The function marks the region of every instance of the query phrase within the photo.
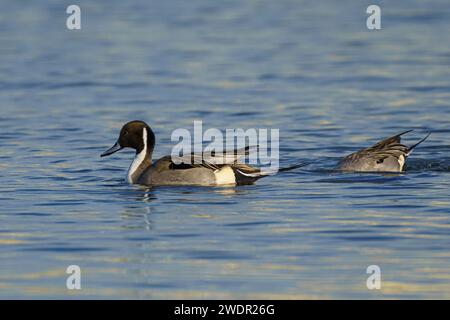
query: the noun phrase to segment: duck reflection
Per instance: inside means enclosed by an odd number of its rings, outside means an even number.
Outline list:
[[[150,230],[152,227],[152,223],[150,218],[151,214],[151,207],[149,204],[156,199],[155,195],[152,188],[146,187],[140,187],[136,188],[132,198],[135,200],[126,205],[122,213],[121,212],[121,217],[124,222],[123,227],[127,229],[145,229]]]
[[[203,202],[206,196],[211,202],[229,200],[234,197],[256,192],[258,192],[245,186],[239,187],[223,187],[179,186],[160,186],[156,187],[142,186],[133,186],[131,190],[126,193],[127,204],[125,204],[121,217],[124,223],[123,227],[127,229],[145,229],[150,230],[154,225],[154,217],[151,216],[152,211],[157,212],[162,208],[153,203],[157,199],[157,193],[162,197],[168,197],[170,201],[178,204],[198,202]]]

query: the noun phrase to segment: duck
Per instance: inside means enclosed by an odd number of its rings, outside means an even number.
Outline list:
[[[245,185],[251,184],[263,177],[275,174],[276,172],[267,171],[239,162],[239,160],[250,153],[256,146],[248,146],[218,155],[212,152],[211,154],[193,153],[179,157],[171,156],[164,156],[153,163],[152,157],[156,141],[154,133],[148,124],[138,119],[127,123],[121,128],[119,137],[114,145],[99,156],[104,157],[109,156],[125,148],[130,148],[136,150],[135,157],[127,171],[127,179],[130,184],[137,184],[151,186],[164,185],[168,186],[172,185],[183,186],[189,185],[206,186]],[[293,170],[304,166],[309,163],[302,163],[279,169],[277,172]]]
[[[412,150],[427,139],[431,133],[429,133],[422,139],[413,145],[412,146],[408,146],[401,143],[401,137],[414,130],[408,130],[384,139],[370,147],[365,148],[350,154],[341,159],[337,169],[342,171],[365,172],[376,172],[399,173],[404,171],[406,167],[406,161]]]

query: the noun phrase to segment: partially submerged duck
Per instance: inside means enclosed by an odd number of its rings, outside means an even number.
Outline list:
[[[367,172],[400,172],[404,171],[407,159],[413,149],[428,138],[430,133],[421,140],[412,146],[407,146],[401,143],[401,136],[412,131],[413,130],[408,130],[383,140],[368,148],[363,149],[353,153],[343,158],[338,165],[338,169],[344,171]]]

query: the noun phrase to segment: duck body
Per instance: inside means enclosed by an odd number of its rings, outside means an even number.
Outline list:
[[[144,121],[131,121],[123,126],[118,139],[114,146],[103,153],[102,157],[110,155],[124,148],[132,148],[136,150],[136,154],[127,174],[127,179],[131,184],[154,185],[187,185],[210,186],[236,185],[251,184],[263,177],[273,174],[273,172],[263,172],[259,169],[239,162],[241,158],[249,154],[251,147],[241,148],[218,155],[213,154],[193,153],[179,157],[165,156],[152,163],[152,156],[155,143],[155,136],[152,130]],[[285,171],[304,166],[304,164],[281,169],[280,171]]]
[[[173,163],[168,155],[158,160],[143,173],[134,183],[146,185],[200,185],[205,186],[218,185],[217,180],[213,171],[202,167],[197,167],[182,169],[173,169]]]
[[[406,161],[412,150],[426,139],[428,138],[429,134],[417,143],[412,146],[407,146],[401,143],[401,136],[413,130],[408,130],[383,140],[368,148],[363,149],[353,153],[343,158],[338,165],[338,169],[343,171],[366,172],[403,172],[406,166]]]

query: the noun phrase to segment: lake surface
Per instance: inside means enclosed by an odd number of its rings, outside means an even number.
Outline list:
[[[266,298],[270,299],[329,298],[450,298],[450,6],[448,0],[424,1],[378,1],[382,11],[382,31],[369,31],[366,27],[366,9],[370,2],[340,1],[184,1],[76,1],[82,12],[82,30],[66,30],[66,3],[58,1],[10,1],[0,10],[0,269],[0,298],[117,298],[121,299],[186,298]],[[114,143],[121,126],[128,120],[142,119],[151,125],[157,137],[156,158],[170,153],[173,144],[169,139],[174,128],[192,128],[194,120],[202,120],[204,128],[280,128],[280,165],[315,160],[309,167],[260,180],[256,185],[227,188],[179,187],[146,188],[127,184],[124,176],[133,156],[131,151],[100,159],[99,154]],[[407,173],[394,175],[341,173],[331,170],[340,157],[406,129],[416,129],[403,140],[410,145],[431,131],[431,137],[411,154]],[[66,289],[66,267],[77,264],[82,270],[82,290]],[[367,290],[367,266],[376,264],[381,268],[382,290]]]

